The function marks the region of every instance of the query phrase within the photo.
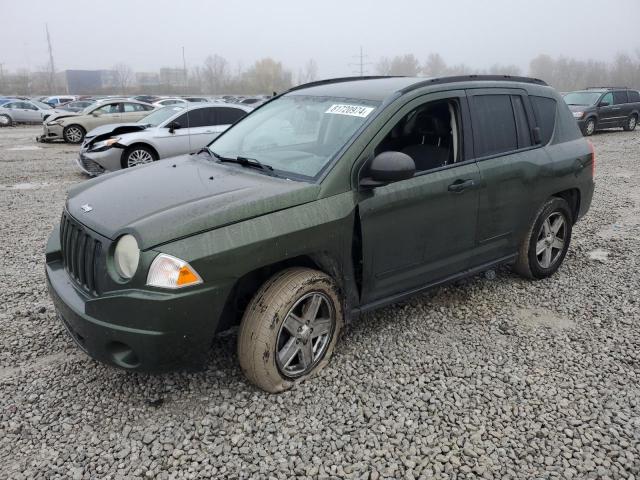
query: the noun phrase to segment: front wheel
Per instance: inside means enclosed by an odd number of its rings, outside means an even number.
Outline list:
[[[69,143],[76,144],[81,143],[84,138],[86,132],[85,132],[84,128],[78,125],[71,125],[63,128],[63,137],[65,141]]]
[[[8,127],[12,126],[13,122],[11,117],[3,114],[4,115],[0,115],[0,127]]]
[[[273,393],[282,392],[319,371],[325,366],[331,356],[343,324],[343,312],[339,294],[334,281],[328,276],[320,271],[304,268],[291,268],[277,274],[266,282],[253,297],[246,310],[241,325],[238,340],[238,354],[241,368],[249,381],[264,390]]]
[[[538,212],[533,223],[521,245],[514,268],[516,272],[527,278],[536,279],[547,278],[557,271],[565,258],[571,239],[573,219],[568,203],[563,198],[551,197]]]
[[[627,120],[627,121],[623,127],[624,131],[634,131],[637,125],[637,119],[635,115],[631,115]]]
[[[129,168],[150,163],[157,160],[157,157],[151,149],[142,145],[134,145],[126,150],[123,155],[121,164],[123,168]]]
[[[596,123],[595,119],[591,118],[589,119],[588,119],[584,127],[584,128],[583,132],[585,136],[590,136],[594,134],[596,129]]]

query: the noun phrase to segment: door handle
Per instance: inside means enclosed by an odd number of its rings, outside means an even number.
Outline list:
[[[475,184],[474,180],[470,179],[465,180],[460,179],[458,180],[448,186],[448,191],[453,192],[461,192],[474,186]]]

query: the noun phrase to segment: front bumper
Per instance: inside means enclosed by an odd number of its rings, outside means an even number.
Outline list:
[[[43,135],[37,138],[38,141],[43,142],[47,142],[55,140],[63,140],[63,127],[60,125],[49,125],[43,122]]]
[[[82,171],[92,176],[98,175],[107,171],[115,171],[121,169],[121,160],[123,149],[113,146],[101,151],[90,151],[83,145],[78,156],[77,161],[78,165]]]
[[[100,295],[92,295],[79,288],[64,267],[60,248],[59,233],[56,228],[49,238],[46,256],[46,275],[49,292],[59,317],[70,335],[83,351],[98,361],[129,370],[160,371],[201,368],[206,361],[226,299],[227,289],[203,285],[198,288],[175,292],[169,292],[150,289],[130,289],[107,292]]]

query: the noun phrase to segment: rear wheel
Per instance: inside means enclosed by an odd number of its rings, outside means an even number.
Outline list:
[[[0,127],[7,127],[12,126],[13,122],[11,117],[7,115],[3,114],[4,115],[0,115]]]
[[[274,393],[284,391],[322,369],[330,358],[343,324],[343,313],[339,295],[333,280],[323,272],[305,268],[290,268],[274,276],[260,288],[251,301],[244,314],[238,339],[238,352],[241,368],[250,382],[264,390]]]
[[[157,160],[157,155],[149,148],[143,145],[134,145],[126,150],[123,155],[122,166],[124,168],[129,168],[153,162]]]
[[[596,129],[596,124],[595,119],[591,118],[590,117],[585,124],[583,132],[585,136],[590,136],[594,134]]]
[[[570,244],[573,223],[572,214],[568,204],[563,198],[551,197],[538,212],[533,224],[521,245],[516,263],[514,267],[515,271],[525,277],[533,279],[540,279],[548,277],[557,271],[564,259]]]
[[[63,137],[66,142],[74,144],[77,144],[82,142],[86,133],[84,128],[79,125],[69,125],[63,129]]]
[[[623,127],[624,131],[634,131],[637,125],[637,118],[635,115],[631,115],[627,120],[627,121]]]

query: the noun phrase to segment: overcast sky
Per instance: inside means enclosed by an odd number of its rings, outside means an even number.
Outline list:
[[[516,64],[526,70],[530,59],[540,53],[607,60],[620,51],[634,55],[640,48],[640,0],[391,0],[272,0],[228,0],[224,1],[170,0],[0,0],[0,61],[6,71],[21,68],[38,69],[47,63],[45,26],[48,22],[57,70],[106,68],[123,61],[137,71],[151,71],[163,66],[182,66],[182,46],[185,46],[187,67],[201,64],[207,55],[216,53],[225,57],[234,68],[247,67],[257,59],[269,56],[281,61],[295,73],[311,57],[317,61],[320,77],[352,75],[360,46],[374,65],[382,56],[413,53],[423,62],[431,51],[440,53],[449,64],[463,63],[480,68],[496,63]],[[370,64],[368,73],[376,73]]]

